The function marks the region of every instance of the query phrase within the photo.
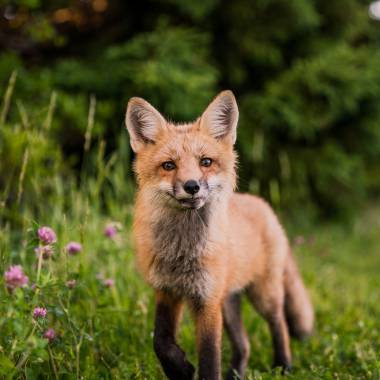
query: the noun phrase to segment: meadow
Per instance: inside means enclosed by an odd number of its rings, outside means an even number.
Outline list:
[[[1,179],[0,222],[0,379],[164,379],[163,374],[152,350],[153,306],[153,293],[140,277],[135,266],[131,230],[134,189],[126,131],[120,130],[120,143],[115,152],[107,153],[105,140],[98,141],[91,152],[85,147],[91,144],[91,131],[94,121],[94,112],[89,109],[82,167],[78,176],[59,170],[59,157],[48,161],[40,155],[51,132],[52,103],[32,116],[21,112],[18,122],[6,122],[12,91],[8,89],[3,100],[0,146],[2,165],[10,159],[9,175]],[[380,256],[380,206],[375,203],[356,214],[351,223],[331,222],[305,223],[288,218],[284,212],[281,218],[286,227],[316,310],[316,331],[309,341],[293,343],[294,369],[286,379],[380,379],[379,280]],[[244,320],[251,339],[251,354],[247,379],[284,379],[279,370],[271,370],[271,345],[266,323],[244,302]],[[179,339],[192,361],[196,361],[193,326],[189,314],[185,314]],[[24,142],[21,155],[9,154],[15,137]],[[223,364],[226,369],[230,352],[227,339],[223,346]]]

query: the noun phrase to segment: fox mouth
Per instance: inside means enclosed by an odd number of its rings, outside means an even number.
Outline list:
[[[204,203],[204,198],[202,197],[197,197],[199,198],[181,199],[177,200],[180,204],[182,206],[186,208],[197,209],[201,207]]]
[[[196,197],[186,198],[176,198],[175,196],[168,192],[167,194],[179,204],[182,208],[191,209],[197,209],[203,206],[205,202],[205,198],[200,196]]]

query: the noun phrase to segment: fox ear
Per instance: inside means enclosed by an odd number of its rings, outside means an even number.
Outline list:
[[[235,97],[231,91],[227,90],[220,93],[209,105],[202,115],[200,121],[200,128],[204,130],[217,139],[230,138],[233,145],[236,140],[236,131],[239,113]]]
[[[134,97],[129,100],[127,108],[125,120],[126,126],[130,136],[130,143],[133,150],[136,154],[145,144],[154,143],[157,136],[165,127],[166,123],[163,117],[155,108],[142,98]]]

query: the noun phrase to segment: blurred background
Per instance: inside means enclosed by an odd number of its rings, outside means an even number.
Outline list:
[[[380,31],[380,4],[359,0],[244,0],[228,1],[206,0],[156,0],[148,1],[84,0],[70,1],[17,0],[2,2],[0,9],[0,91],[3,99],[1,118],[0,188],[7,191],[1,199],[9,206],[17,197],[23,158],[29,162],[23,180],[23,201],[39,198],[33,181],[43,182],[45,201],[49,191],[49,173],[62,173],[67,181],[78,178],[86,160],[85,153],[98,152],[100,142],[106,159],[119,149],[126,181],[130,180],[130,154],[123,119],[127,101],[132,96],[143,96],[173,121],[189,121],[195,119],[219,90],[230,89],[236,94],[240,108],[240,120],[237,147],[240,157],[240,190],[259,193],[280,209],[307,212],[308,218],[350,216],[369,196],[376,196],[380,189]],[[48,133],[35,133],[45,129]]]

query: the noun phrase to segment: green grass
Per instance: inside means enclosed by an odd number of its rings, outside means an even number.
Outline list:
[[[114,204],[112,215],[104,215],[84,201],[76,201],[74,210],[66,213],[59,209],[37,222],[54,227],[58,234],[58,241],[53,259],[45,262],[39,281],[37,281],[37,261],[33,249],[36,244],[35,227],[30,229],[26,222],[24,230],[1,229],[1,271],[5,271],[11,263],[20,263],[29,277],[29,284],[37,283],[37,290],[28,287],[9,294],[3,284],[0,288],[0,375],[6,378],[14,378],[159,379],[164,378],[152,349],[153,306],[151,290],[144,283],[136,271],[130,233],[132,207],[128,204]],[[380,344],[378,318],[380,311],[379,297],[380,237],[378,233],[380,225],[379,207],[363,213],[352,227],[342,227],[337,224],[321,226],[308,232],[298,230],[293,226],[293,235],[303,232],[306,242],[294,249],[313,299],[317,318],[315,335],[306,342],[293,342],[294,370],[287,378],[292,379],[380,379],[380,365],[378,355]],[[244,305],[244,319],[251,338],[251,356],[247,379],[265,379],[282,378],[278,372],[270,371],[271,347],[267,326],[246,301]],[[180,343],[195,363],[194,331],[190,317],[186,313],[180,332]],[[123,227],[114,241],[103,236],[104,227],[110,220],[120,222]],[[67,256],[63,246],[70,240],[81,241],[84,250],[76,256]],[[31,317],[34,306],[45,306],[48,311],[47,321],[36,324]],[[42,335],[46,327],[53,327],[58,333],[58,339],[49,345]],[[105,288],[98,275],[115,279],[115,287]],[[227,365],[229,353],[228,343],[225,339],[223,347],[223,366]],[[64,283],[71,278],[77,279],[77,286],[70,291]]]

